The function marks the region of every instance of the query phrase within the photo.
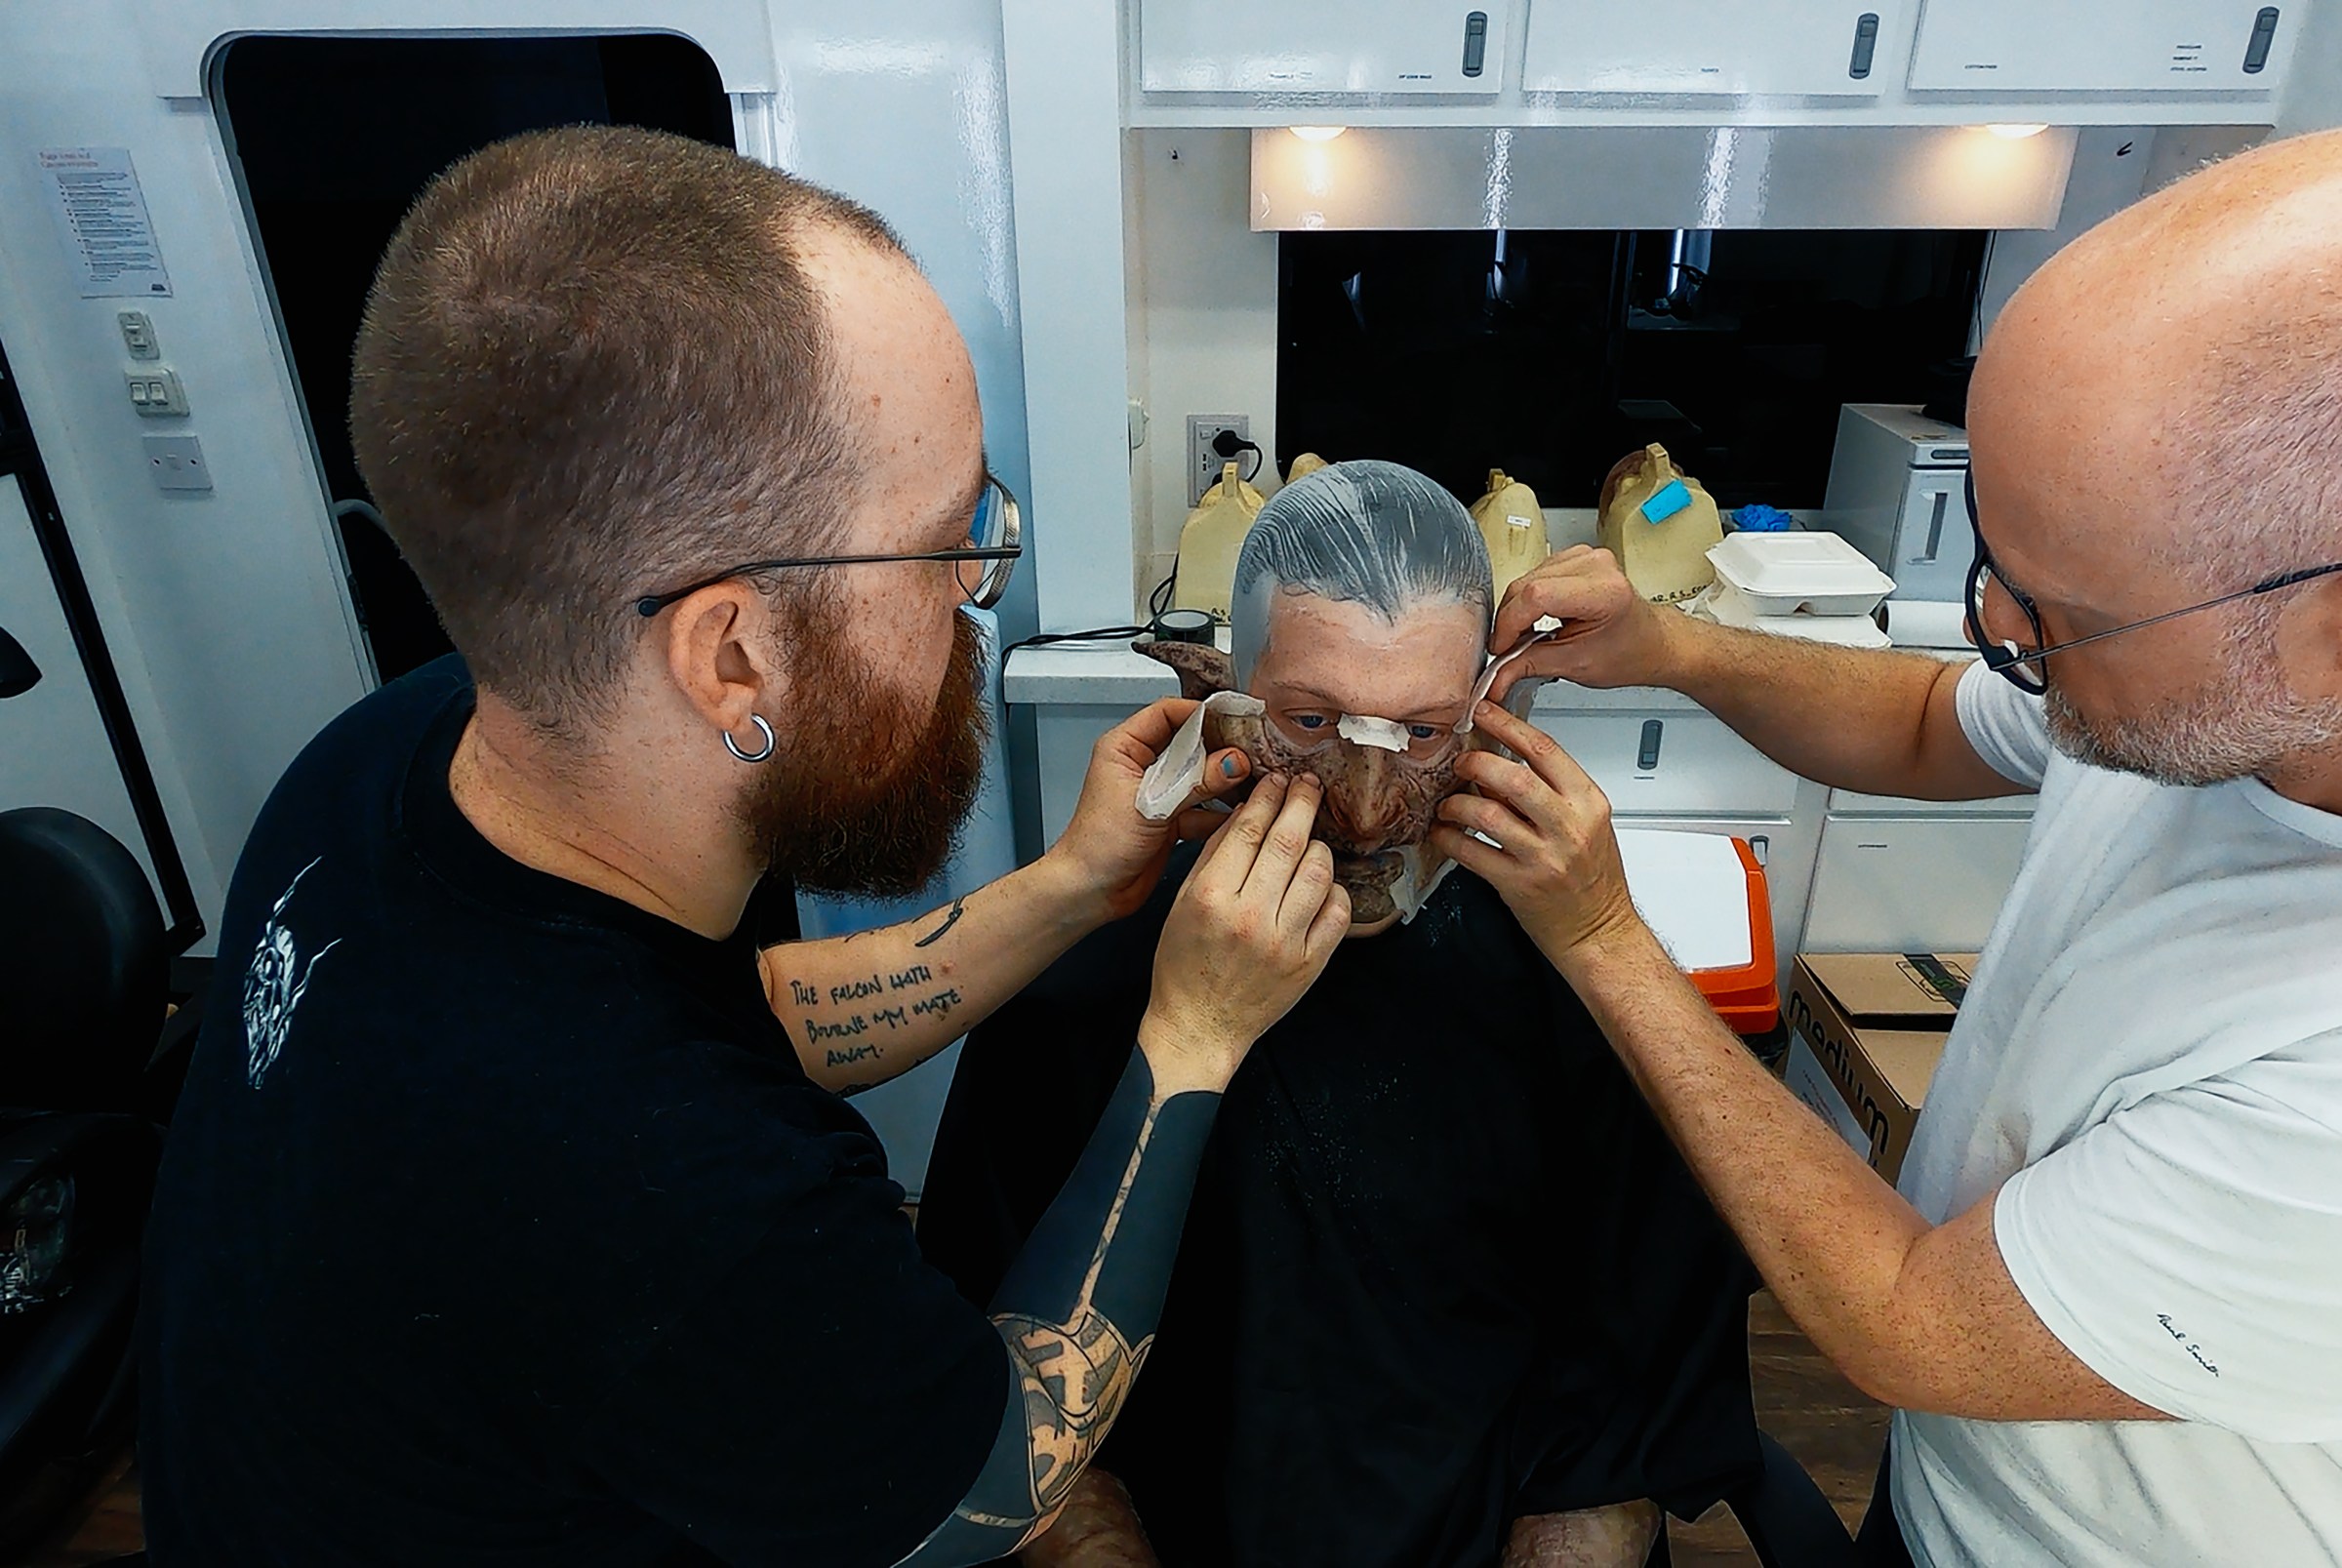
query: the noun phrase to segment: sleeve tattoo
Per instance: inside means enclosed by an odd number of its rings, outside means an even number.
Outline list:
[[[1190,1092],[1157,1102],[1144,1054],[1136,1051],[1079,1162],[1004,1279],[990,1310],[1006,1346],[1016,1381],[990,1456],[959,1508],[899,1568],[957,1568],[1008,1556],[1041,1531],[1066,1501],[1115,1418],[1151,1346],[1196,1171],[1220,1101],[1217,1095]]]

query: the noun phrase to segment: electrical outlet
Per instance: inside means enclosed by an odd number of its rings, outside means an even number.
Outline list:
[[[157,490],[181,493],[209,493],[214,487],[198,439],[192,435],[143,437],[143,450]]]
[[[1240,474],[1257,474],[1257,465],[1248,453],[1238,453],[1234,459],[1224,458],[1213,449],[1213,443],[1223,432],[1232,431],[1240,439],[1249,439],[1249,417],[1244,415],[1192,415],[1187,416],[1188,503],[1191,507],[1200,503],[1203,492],[1220,478],[1224,465],[1231,461],[1238,462]]]

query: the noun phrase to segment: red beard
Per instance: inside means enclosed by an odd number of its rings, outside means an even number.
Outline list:
[[[807,891],[885,897],[909,896],[934,878],[954,852],[981,782],[989,719],[979,693],[983,669],[981,630],[969,617],[955,613],[953,649],[940,692],[927,704],[883,681],[873,667],[855,659],[844,616],[827,605],[817,607],[798,632],[798,700],[763,775],[744,796],[738,810],[754,851],[770,869]]]

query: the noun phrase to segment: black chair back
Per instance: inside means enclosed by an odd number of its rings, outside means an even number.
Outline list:
[[[0,1106],[69,1111],[127,1111],[137,1104],[141,1077],[153,1051],[165,1013],[169,962],[163,919],[153,889],[132,853],[103,829],[71,812],[46,806],[0,812]]]
[[[135,1323],[140,1248],[160,1145],[159,1131],[141,1106],[142,1080],[163,1029],[170,974],[165,930],[156,896],[135,857],[102,828],[65,810],[38,807],[0,812],[0,1558],[10,1558],[47,1531],[61,1505],[126,1441],[135,1417]]]

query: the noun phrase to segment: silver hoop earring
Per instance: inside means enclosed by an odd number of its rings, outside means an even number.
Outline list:
[[[772,757],[777,745],[777,740],[772,727],[761,715],[752,713],[749,720],[760,733],[764,744],[760,750],[752,754],[743,751],[729,731],[722,732],[723,744],[732,756],[740,762],[750,764],[762,763]]]

